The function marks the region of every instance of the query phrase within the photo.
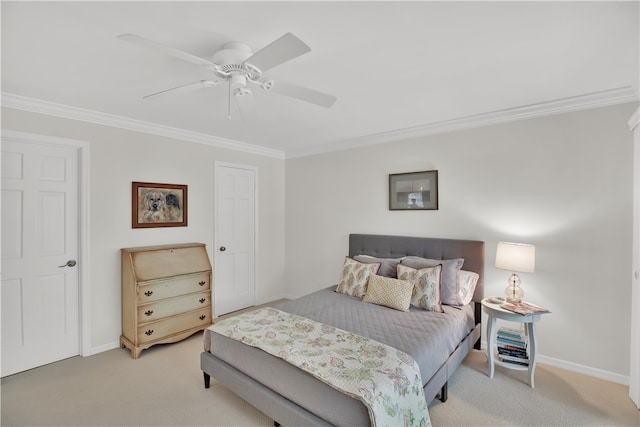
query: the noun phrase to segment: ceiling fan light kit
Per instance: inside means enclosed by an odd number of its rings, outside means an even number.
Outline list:
[[[118,36],[119,39],[148,48],[161,51],[178,59],[204,67],[214,74],[214,78],[190,83],[150,94],[142,97],[146,99],[157,96],[187,91],[204,87],[211,88],[224,82],[228,83],[228,115],[230,119],[230,99],[232,94],[236,97],[252,95],[252,91],[246,87],[248,81],[266,91],[271,91],[300,100],[327,108],[331,107],[337,100],[335,96],[327,94],[311,89],[283,82],[274,83],[272,79],[264,78],[263,72],[306,53],[311,50],[305,43],[291,33],[287,33],[254,54],[246,44],[235,42],[227,43],[208,60],[171,47],[166,46],[133,34],[123,34]],[[247,108],[250,103],[243,103],[243,108]]]

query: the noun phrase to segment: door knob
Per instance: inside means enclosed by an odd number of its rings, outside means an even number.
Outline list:
[[[224,246],[222,246],[218,249],[222,252],[226,251],[226,247]]]
[[[77,264],[76,260],[68,260],[65,265],[58,266],[59,268],[66,267],[73,267]]]

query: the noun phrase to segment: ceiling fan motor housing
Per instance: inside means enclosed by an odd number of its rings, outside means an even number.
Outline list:
[[[229,64],[241,64],[253,54],[247,45],[237,42],[229,42],[224,45],[222,50],[218,51],[213,55],[212,60],[213,62],[222,66]]]
[[[261,72],[257,68],[244,63],[244,61],[252,55],[250,48],[246,45],[238,42],[229,42],[224,45],[222,50],[218,51],[213,55],[212,60],[216,65],[214,71],[220,78],[229,79],[231,84],[235,87],[245,87],[247,78],[251,80],[258,80],[261,76]]]

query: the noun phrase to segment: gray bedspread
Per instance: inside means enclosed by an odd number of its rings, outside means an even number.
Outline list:
[[[427,382],[455,349],[460,342],[475,326],[472,309],[468,306],[461,308],[443,306],[444,313],[430,312],[412,307],[408,313],[364,302],[359,298],[336,293],[334,286],[279,305],[278,309],[302,316],[352,332],[386,344],[403,351],[415,359],[420,368],[423,384]],[[334,425],[353,425],[365,423],[368,418],[367,409],[358,401],[348,397],[317,380],[310,375],[267,353],[207,330],[205,334],[205,350],[309,411],[318,415]]]
[[[469,305],[461,309],[443,305],[444,313],[437,313],[411,307],[410,312],[403,312],[385,307],[363,302],[359,299],[334,292],[335,287],[331,287],[298,299],[281,304],[276,308],[367,337],[403,351],[411,356],[419,365],[424,386],[427,381],[444,362],[459,343],[474,327],[473,311]]]

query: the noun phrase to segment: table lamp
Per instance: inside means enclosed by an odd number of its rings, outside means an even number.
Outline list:
[[[509,285],[505,290],[506,298],[509,303],[518,303],[522,301],[524,292],[520,286],[521,281],[517,273],[524,272],[530,273],[534,272],[535,260],[535,245],[517,243],[499,242],[497,248],[495,266],[500,269],[511,271],[512,273],[508,280]]]

